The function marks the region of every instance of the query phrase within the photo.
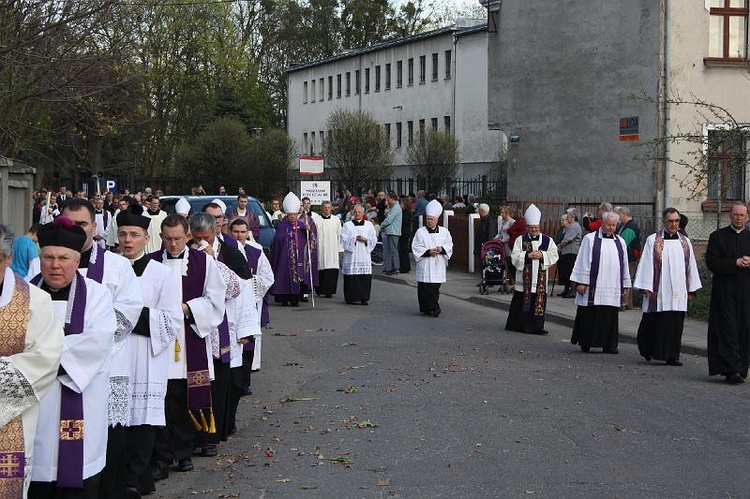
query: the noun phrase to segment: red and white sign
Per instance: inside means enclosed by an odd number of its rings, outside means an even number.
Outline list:
[[[324,172],[324,157],[304,156],[299,157],[299,170],[301,175],[322,175]]]

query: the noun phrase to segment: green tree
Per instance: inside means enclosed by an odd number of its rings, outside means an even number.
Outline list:
[[[370,113],[359,111],[352,111],[340,109],[331,113],[327,121],[327,131],[324,149],[326,160],[329,166],[336,169],[339,177],[344,181],[345,187],[357,192],[366,187],[371,181],[390,177],[393,170],[392,161],[392,153],[386,136],[382,128],[374,119]]]
[[[406,160],[410,165],[411,173],[424,183],[428,192],[439,192],[444,185],[445,179],[455,177],[460,159],[459,154],[459,145],[457,140],[449,131],[440,131],[429,128],[425,133],[420,133],[414,145],[406,150]]]

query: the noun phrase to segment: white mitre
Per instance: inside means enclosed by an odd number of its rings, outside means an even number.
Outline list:
[[[443,210],[443,208],[440,202],[436,200],[431,200],[428,204],[426,208],[426,215],[432,217],[436,217],[436,218],[440,216]]]
[[[527,225],[540,225],[541,217],[541,211],[533,204],[531,204],[526,211],[524,217]]]
[[[285,213],[298,213],[300,209],[301,204],[300,200],[293,192],[289,192],[284,199],[282,205],[283,209]]]
[[[222,213],[226,213],[227,206],[226,205],[221,199],[215,198],[217,199],[212,200],[212,203],[218,204],[222,211]]]
[[[176,213],[186,216],[190,213],[191,207],[190,203],[184,198],[180,198],[175,205],[175,209]]]

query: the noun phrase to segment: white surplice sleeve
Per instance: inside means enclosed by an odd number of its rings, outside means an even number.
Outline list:
[[[268,259],[265,254],[261,252],[258,262],[255,278],[259,296],[264,296],[273,285],[275,280],[272,268]]]
[[[445,261],[447,266],[447,261],[451,258],[453,251],[453,242],[452,237],[449,230],[440,228],[439,232],[441,233],[445,232],[443,239],[443,241],[441,245],[445,253],[440,255]]]
[[[195,323],[190,325],[199,337],[204,338],[208,336],[213,329],[217,328],[223,319],[225,311],[225,305],[226,285],[220,273],[215,260],[207,257],[206,259],[206,275],[204,285],[204,292],[201,297],[190,300],[187,302]]]
[[[262,334],[260,327],[260,315],[259,310],[250,281],[243,281],[243,289],[238,298],[237,316],[236,331],[236,340]]]
[[[113,339],[111,332],[115,330],[116,324],[115,314],[112,305],[111,294],[107,288],[90,279],[86,279],[87,292],[86,313],[85,323],[96,327],[85,327],[82,333],[66,336],[60,363],[67,373],[58,377],[61,383],[77,393],[83,392],[98,373],[109,369],[110,354],[112,349]]]
[[[341,231],[340,236],[340,240],[341,246],[344,251],[350,252],[354,252],[357,241],[356,242],[356,237],[358,233],[354,225],[350,223],[345,223]]]
[[[24,351],[10,356],[0,357],[0,427],[4,426],[10,421],[20,415],[39,401],[45,394],[56,378],[65,337],[62,327],[58,321],[49,295],[35,287],[30,286],[30,308],[26,334]],[[6,287],[9,273],[13,279],[11,271],[6,274]]]
[[[523,249],[523,236],[518,236],[514,242],[511,254],[511,261],[515,269],[519,269],[523,268],[525,264],[526,253]]]
[[[655,238],[655,234],[651,234],[647,239],[643,248],[641,257],[637,267],[633,287],[645,291],[653,292],[653,250]]]
[[[583,238],[575,263],[573,271],[569,279],[577,284],[590,285],[590,278],[592,255],[593,242],[595,237],[597,237],[597,232],[592,232]]]
[[[176,270],[154,261],[148,264],[160,269],[159,274],[163,280],[163,284],[160,288],[155,305],[149,309],[149,323],[152,354],[156,356],[170,346],[183,323],[183,314],[181,306],[181,295],[173,290],[181,288],[181,278]]]
[[[421,230],[425,227],[421,227],[416,233],[413,238],[412,243],[412,252],[415,258],[415,262],[419,262],[423,258],[424,253],[432,248],[430,239],[428,237],[428,232],[425,230]]]

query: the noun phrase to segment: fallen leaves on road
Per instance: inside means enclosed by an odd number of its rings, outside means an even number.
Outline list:
[[[358,392],[358,388],[352,385],[351,385],[345,389],[337,389],[338,392],[343,392],[347,394],[351,394],[356,393]]]
[[[265,456],[269,458],[271,458],[275,457],[276,453],[276,452],[273,448],[269,447],[265,450]]]
[[[285,404],[283,403],[294,402],[303,402],[312,401],[316,400],[316,399],[308,397],[285,397],[281,399],[280,398],[280,403]]]
[[[294,337],[298,336],[298,333],[294,332],[296,333],[283,334],[285,333],[273,333],[272,336],[279,336],[284,337],[282,336]]]

